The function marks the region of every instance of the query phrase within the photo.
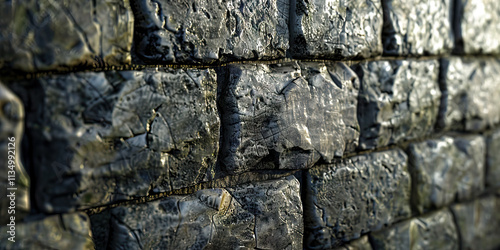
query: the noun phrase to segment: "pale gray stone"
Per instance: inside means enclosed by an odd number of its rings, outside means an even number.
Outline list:
[[[365,235],[360,238],[349,242],[348,243],[337,248],[334,249],[336,250],[372,250],[371,243],[370,245],[369,239],[367,235]]]
[[[494,188],[500,188],[500,130],[497,130],[487,138],[487,151],[486,172],[486,186]]]

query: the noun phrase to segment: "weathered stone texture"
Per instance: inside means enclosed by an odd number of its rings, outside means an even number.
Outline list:
[[[409,1],[383,0],[384,17],[383,38],[384,54],[391,55],[435,55],[447,53],[453,49],[454,43],[451,20],[451,0],[413,0]]]
[[[457,226],[461,236],[462,249],[470,250],[475,249],[496,249],[500,248],[499,228],[500,228],[500,196],[491,196],[479,199],[475,201],[452,206],[452,210],[456,218]]]
[[[290,51],[293,56],[297,58],[330,58],[337,59],[342,58],[369,57],[378,55],[382,53],[382,43],[381,38],[383,18],[382,8],[380,0],[369,1],[361,0],[348,1],[336,0],[332,1],[324,0],[291,0],[290,17]]]
[[[445,249],[454,250],[459,249],[459,238],[457,230],[454,223],[452,214],[447,209],[434,212],[429,214],[396,224],[389,228],[370,234],[370,240],[374,249],[384,249],[388,250],[405,249]]]
[[[271,59],[284,57],[288,46],[288,1],[282,0],[273,1],[259,0],[231,0],[227,1],[213,0],[183,0],[179,1],[157,0],[131,0],[136,19],[135,24],[135,61],[141,63],[182,63],[186,64],[197,63],[211,63],[219,60],[224,61],[252,59]]]
[[[14,215],[19,222],[30,210],[29,189],[29,178],[25,169],[21,162],[21,143],[24,132],[24,119],[25,117],[23,104],[15,94],[0,82],[0,172],[0,225],[4,225],[10,222],[10,216]]]
[[[442,72],[441,87],[443,91],[443,105],[440,111],[440,115],[439,126],[445,129],[452,129],[472,131],[477,131],[492,127],[500,122],[500,89],[497,80],[500,70],[500,62],[495,59],[481,59],[452,57],[454,58],[442,59]]]
[[[54,215],[38,221],[32,221],[24,223],[16,223],[15,232],[15,242],[9,241],[10,234],[5,233],[10,229],[4,225],[0,228],[1,232],[0,237],[0,246],[4,249],[8,250],[41,249],[73,249],[77,250],[82,249],[94,249],[90,227],[90,221],[88,217],[85,213],[74,213],[70,214]]]
[[[337,248],[334,249],[336,250],[372,250],[371,243],[370,245],[369,239],[367,235],[365,235],[360,238],[352,241],[351,241],[348,243]]]
[[[128,0],[112,0],[78,1],[21,0],[19,1],[1,1],[0,6],[0,68],[10,68],[26,71],[49,70],[61,67],[89,66],[93,65],[98,67],[104,64],[115,65],[131,63],[130,50],[132,45],[133,31],[133,17]]]
[[[250,184],[246,184],[226,189],[207,189],[198,191],[194,194],[185,196],[173,196],[160,200],[138,205],[114,208],[111,212],[111,233],[108,248],[117,249],[220,249],[220,247],[231,249],[245,248],[270,249],[302,249],[302,237],[303,231],[302,210],[298,180],[293,175],[283,179]]]
[[[374,153],[366,155],[356,156],[337,164],[323,165],[310,169],[304,182],[305,195],[304,199],[305,239],[304,246],[313,249],[322,249],[331,248],[349,240],[359,238],[361,234],[376,230],[410,216],[410,176],[407,170],[407,156],[400,149],[396,150]]]
[[[282,65],[229,65],[224,78],[221,78],[220,102],[222,126],[221,153],[219,160],[224,168],[231,173],[247,171],[251,169],[297,169],[310,167],[321,158],[329,163],[336,156],[342,156],[345,151],[352,151],[357,145],[359,130],[356,117],[357,95],[359,82],[355,73],[342,63],[327,64],[317,63],[290,63]]]
[[[85,208],[114,202],[120,200],[191,186],[204,180],[211,176],[218,150],[219,132],[219,122],[216,105],[216,76],[213,70],[163,70],[157,71],[152,70],[97,73],[79,73],[39,78],[28,91],[33,104],[27,118],[31,143],[38,146],[33,155],[37,179],[36,198],[41,209],[47,212],[62,212],[76,208]]]
[[[489,187],[500,188],[500,130],[497,130],[487,138],[487,150],[486,171],[486,185]]]
[[[456,21],[454,29],[456,40],[456,46],[457,52],[467,54],[500,54],[500,5],[497,0],[457,0],[455,8]]]
[[[358,114],[361,135],[359,140],[360,148],[369,149],[420,137],[430,134],[434,128],[438,113],[441,95],[438,82],[438,62],[434,60],[415,61],[411,60],[395,60],[393,61],[378,61],[366,62],[352,66],[360,78],[360,84]]]
[[[486,151],[485,141],[483,137],[478,136],[474,136],[459,138],[453,138],[445,136],[439,139],[410,144],[409,148],[410,172],[412,176],[413,185],[412,192],[412,201],[417,211],[421,213],[445,206],[455,201],[459,201],[471,198],[481,193],[484,188],[484,163]]]

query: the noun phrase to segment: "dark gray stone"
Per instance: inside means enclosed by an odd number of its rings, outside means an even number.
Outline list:
[[[342,0],[290,0],[290,51],[293,56],[297,58],[329,58],[333,59],[363,57],[372,57],[382,54],[382,43],[381,38],[383,18],[382,8],[380,0],[367,1],[363,0],[344,1]]]
[[[308,248],[315,249],[327,249],[337,246],[343,242],[358,238],[365,233],[378,230],[397,221],[410,217],[410,176],[407,170],[407,156],[400,149],[389,151],[381,152],[358,156],[347,159],[337,164],[323,165],[310,169],[303,184],[305,192],[304,199],[305,239],[304,245]]]
[[[30,211],[30,201],[29,197],[30,187],[30,180],[24,167],[21,163],[21,143],[24,132],[24,122],[25,116],[23,104],[15,94],[0,82],[0,159],[1,157],[0,166],[0,225],[4,225],[11,222],[11,216],[15,216],[15,221],[20,221]]]
[[[460,245],[458,233],[454,223],[453,217],[449,210],[446,209],[437,211],[396,224],[386,229],[376,232],[370,234],[370,240],[374,249],[384,249],[388,250],[405,249],[435,249],[458,250]]]
[[[484,165],[486,150],[485,141],[483,137],[479,136],[474,136],[459,138],[453,138],[445,136],[439,139],[410,144],[408,149],[409,153],[410,171],[412,178],[412,201],[418,212],[423,213],[445,206],[453,202],[468,199],[480,194],[484,187]]]
[[[231,249],[245,248],[270,249],[302,249],[302,241],[303,227],[299,183],[295,177],[291,176],[282,179],[242,185],[227,189],[206,189],[198,191],[194,194],[182,196],[173,196],[144,204],[113,208],[111,212],[111,233],[108,247],[114,249],[220,249],[220,247]]]
[[[288,13],[289,5],[287,0],[268,1],[264,0],[231,0],[227,1],[209,0],[200,1],[193,0],[170,1],[166,0],[131,0],[136,19],[135,24],[135,61],[139,63],[182,63],[186,64],[199,63],[212,63],[218,61],[229,61],[251,59],[272,59],[284,57],[288,46]]]
[[[226,171],[233,173],[243,172],[253,169],[297,169],[310,167],[321,158],[328,163],[336,156],[342,156],[345,151],[352,151],[357,145],[359,130],[356,117],[357,95],[359,82],[354,72],[342,63],[325,64],[320,63],[288,63],[281,65],[252,65],[234,64],[227,67],[224,78],[219,77],[221,82],[220,101],[222,126],[221,153],[219,160]]]
[[[443,104],[440,110],[439,126],[444,129],[448,129],[474,131],[479,131],[494,126],[500,122],[500,88],[498,87],[497,78],[500,73],[500,62],[495,59],[465,58],[454,57],[442,60],[442,78],[440,79],[443,96],[442,100]]]
[[[42,220],[16,224],[15,231],[15,243],[9,240],[10,235],[5,232],[9,230],[7,226],[0,227],[0,248],[8,250],[41,249],[94,249],[90,227],[90,221],[88,217],[85,213],[74,213],[70,214],[53,215]]]
[[[425,136],[433,132],[438,113],[441,95],[438,82],[438,74],[439,66],[437,60],[395,60],[393,61],[380,61],[364,62],[353,66],[360,79],[360,83],[358,114],[361,135],[359,141],[360,149],[370,149]]]
[[[133,33],[133,17],[128,0],[104,0],[75,2],[66,0],[61,1],[37,0],[21,0],[19,1],[1,1],[0,6],[0,68],[11,68],[24,71],[51,70],[61,67],[70,67],[87,66],[101,67],[105,65],[117,65],[130,63],[131,59],[130,55]]]
[[[219,139],[219,121],[216,105],[216,76],[214,71],[197,69],[176,70],[164,69],[157,71],[151,69],[142,71],[130,71],[99,73],[79,73],[41,78],[35,81],[39,89],[31,90],[31,101],[37,105],[32,106],[27,118],[32,144],[37,146],[32,155],[36,162],[36,198],[41,210],[48,212],[62,212],[77,208],[87,208],[159,192],[165,192],[190,186],[208,180],[213,174]]]
[[[456,219],[458,229],[460,232],[461,237],[462,249],[468,250],[479,249],[496,249],[500,248],[500,238],[498,233],[500,226],[500,196],[489,196],[470,202],[462,204],[458,204],[451,207]]]
[[[351,241],[348,243],[337,248],[334,249],[336,250],[372,250],[371,243],[370,245],[369,239],[367,235],[365,235],[360,238],[352,241]]]
[[[453,49],[454,43],[454,39],[452,29],[451,4],[452,0],[419,0],[405,1],[383,0],[384,17],[383,38],[384,54],[391,55],[436,55],[448,53]]]
[[[457,52],[467,54],[500,54],[500,25],[497,24],[500,22],[500,6],[497,0],[457,0],[455,10],[456,20],[454,30],[456,38],[456,46]]]
[[[486,185],[489,187],[500,188],[500,130],[497,130],[487,138],[487,150],[486,171]]]

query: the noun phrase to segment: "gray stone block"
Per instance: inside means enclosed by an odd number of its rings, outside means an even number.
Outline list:
[[[63,67],[71,68],[80,66],[89,67],[101,67],[105,64],[110,65],[128,64],[131,60],[130,53],[133,35],[133,16],[128,0],[117,0],[75,1],[21,0],[19,1],[1,1],[0,6],[0,67],[26,71],[51,70]]]
[[[212,176],[218,151],[219,131],[219,121],[216,105],[216,73],[212,70],[190,69],[180,70],[162,69],[158,71],[150,69],[142,71],[130,71],[98,73],[79,73],[39,78],[29,92],[33,105],[27,117],[28,128],[30,132],[37,179],[36,198],[41,210],[48,212],[62,212],[77,208],[82,209],[159,192],[165,192],[190,186],[205,181]]]
[[[405,249],[443,249],[456,250],[460,249],[458,232],[454,224],[453,217],[449,210],[446,209],[437,211],[396,224],[386,229],[376,232],[370,234],[370,240],[374,249],[384,249],[388,250]]]
[[[360,84],[358,112],[358,117],[360,128],[360,133],[359,145],[361,149],[368,149],[379,147],[425,136],[433,131],[437,118],[440,102],[441,93],[439,89],[438,78],[439,66],[437,60],[395,60],[393,61],[380,61],[364,62],[353,66],[360,79]]]
[[[333,1],[319,0],[290,0],[290,52],[296,58],[328,58],[332,59],[370,57],[376,56],[382,54],[382,43],[381,38],[383,18],[382,8],[380,0],[368,1],[361,0],[347,1],[337,0]]]
[[[444,129],[448,129],[474,131],[479,131],[494,126],[500,122],[500,89],[497,83],[497,77],[500,73],[500,61],[493,59],[465,58],[454,57],[442,60],[442,70],[440,82],[443,93],[442,100],[443,104],[440,110],[439,126]]]
[[[194,0],[173,1],[163,0],[131,0],[136,19],[134,39],[135,43],[134,60],[138,63],[160,64],[165,63],[182,63],[186,64],[253,59],[253,60],[283,58],[288,47],[288,17],[289,3],[285,0],[270,1],[262,0],[231,0],[227,1],[207,0],[202,1]]]
[[[343,242],[358,238],[365,233],[378,230],[393,223],[411,216],[410,201],[410,176],[407,170],[407,156],[400,149],[396,150],[374,153],[353,157],[336,164],[318,166],[310,169],[304,181],[304,198],[305,247],[313,249],[328,249],[339,245]]]
[[[484,187],[484,165],[486,150],[484,137],[474,136],[459,138],[453,138],[445,136],[439,139],[410,144],[408,151],[409,155],[410,171],[412,178],[412,202],[419,213],[423,213],[429,211],[445,206],[453,202],[468,199],[480,194]]]
[[[144,204],[113,208],[111,212],[111,231],[108,249],[220,249],[221,247],[229,249],[245,248],[272,249],[302,249],[302,241],[303,227],[299,183],[295,177],[290,176],[282,179],[242,185],[226,189],[206,189],[198,191],[194,194],[182,196],[173,196]]]
[[[465,54],[500,54],[500,25],[497,24],[500,22],[500,6],[497,0],[456,0],[455,12],[456,18],[454,30],[456,38],[456,48],[457,52]]]
[[[325,64],[320,63],[288,63],[281,65],[250,65],[234,64],[228,66],[224,77],[219,77],[221,82],[220,101],[222,126],[221,153],[219,160],[226,171],[233,173],[243,172],[254,169],[298,169],[310,167],[321,158],[328,163],[336,156],[342,156],[345,151],[352,151],[357,145],[359,130],[356,117],[357,95],[359,82],[355,73],[342,63]]]
[[[452,29],[452,11],[451,0],[417,0],[407,1],[383,0],[384,17],[383,38],[384,54],[389,55],[436,55],[448,53],[453,49],[454,43],[454,39]]]
[[[365,235],[360,238],[352,241],[351,241],[348,243],[337,248],[334,249],[336,250],[372,250],[371,243],[370,245],[369,239],[367,235]]]
[[[1,157],[0,166],[0,198],[0,225],[4,225],[11,222],[11,216],[15,216],[15,221],[20,221],[30,211],[30,201],[29,197],[30,189],[30,183],[29,178],[25,169],[21,162],[21,143],[24,133],[24,123],[25,115],[23,105],[18,97],[10,90],[0,82],[0,153]]]
[[[451,207],[456,219],[458,229],[460,232],[461,237],[462,249],[470,250],[475,249],[498,249],[500,246],[500,239],[498,236],[500,225],[500,199],[498,195],[496,196],[489,196],[471,202],[455,205]]]
[[[500,130],[497,130],[487,138],[487,150],[486,171],[486,186],[494,188],[500,188]]]
[[[88,217],[85,213],[74,213],[70,214],[65,214],[49,216],[41,220],[15,224],[15,235],[14,242],[9,240],[10,234],[6,233],[11,228],[5,226],[1,227],[0,242],[0,248],[8,250],[41,249],[94,249],[90,227],[90,221]]]

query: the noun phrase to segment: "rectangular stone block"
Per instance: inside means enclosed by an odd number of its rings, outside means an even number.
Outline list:
[[[94,249],[90,227],[90,221],[88,217],[85,213],[70,213],[72,214],[53,215],[40,220],[21,223],[17,222],[15,228],[15,232],[14,243],[8,238],[12,237],[7,231],[11,230],[10,226],[3,225],[0,229],[2,233],[0,235],[0,248],[8,250],[41,249]]]
[[[437,60],[394,60],[392,61],[377,61],[365,62],[352,66],[360,78],[358,115],[360,130],[359,148],[364,149],[370,149],[422,137],[428,135],[434,130],[439,108],[441,93],[439,89],[438,78],[439,66]]]
[[[268,1],[264,0],[231,0],[227,1],[211,0],[195,0],[175,1],[161,0],[130,0],[135,14],[135,27],[134,36],[135,48],[133,60],[137,63],[155,64],[172,63],[195,64],[222,61],[274,59],[284,57],[288,46],[288,19],[289,3],[285,0]]]
[[[374,249],[384,249],[388,250],[407,249],[437,249],[456,250],[460,249],[459,238],[457,230],[454,224],[453,216],[448,209],[443,209],[396,224],[386,229],[376,232],[370,233],[370,240]]]
[[[33,150],[34,170],[37,177],[35,192],[38,205],[43,212],[62,212],[74,209],[82,209],[148,195],[157,192],[165,192],[190,186],[208,180],[213,174],[219,142],[219,121],[216,104],[216,74],[212,69],[190,69],[149,69],[142,71],[129,71],[98,73],[77,73],[44,77],[36,80],[28,86],[30,109],[27,113],[27,128]]]
[[[486,171],[486,186],[494,188],[500,188],[500,130],[497,130],[491,134],[487,139],[487,150]]]
[[[484,187],[484,166],[486,147],[484,138],[480,136],[459,137],[455,138],[444,136],[439,139],[431,140],[419,143],[411,143],[408,148],[410,167],[410,172],[412,176],[412,202],[418,212],[423,213],[445,206],[455,201],[462,201],[480,195]]]
[[[302,217],[302,207],[300,198],[299,181],[292,176],[281,179],[242,185],[226,189],[208,189],[200,190],[193,194],[181,196],[173,196],[144,204],[113,208],[111,212],[111,233],[108,248],[113,249],[217,249],[221,247],[229,249],[237,249],[241,247],[247,249],[302,249],[303,222]]]
[[[452,28],[452,0],[414,0],[410,1],[382,0],[384,12],[384,24],[382,36],[384,50],[384,54],[397,56],[404,55],[436,55],[450,53],[454,45],[454,40]]]
[[[354,58],[364,58],[376,56],[382,54],[382,43],[381,39],[383,19],[381,0],[368,1],[360,0],[349,1],[337,0],[290,0],[290,52],[294,58],[326,58],[331,59]]]
[[[494,126],[500,122],[500,89],[497,80],[497,78],[500,73],[500,62],[495,59],[465,58],[454,57],[441,60],[442,70],[440,82],[443,94],[442,99],[443,104],[440,110],[439,126],[446,130],[456,130],[479,131]]]
[[[130,50],[132,45],[133,31],[133,15],[128,0],[63,1],[35,0],[21,0],[19,1],[1,1],[0,6],[0,68],[11,68],[16,70],[27,71],[52,70],[63,68],[86,67],[102,67],[106,65],[119,65],[131,63]]]
[[[303,183],[304,195],[305,244],[305,248],[316,249],[329,249],[351,240],[358,238],[363,234],[374,231],[411,216],[410,201],[410,187],[411,183],[410,176],[407,170],[407,157],[403,151],[397,149],[352,157],[336,164],[318,166],[309,170]]]
[[[456,38],[456,49],[458,53],[469,54],[500,54],[500,24],[500,5],[497,0],[458,0],[455,4],[455,12],[456,18],[454,30]]]
[[[347,151],[353,151],[357,145],[359,127],[356,118],[357,95],[359,84],[356,74],[342,63],[293,63],[270,65],[261,64],[257,65],[239,64],[228,65],[225,71],[220,74],[220,100],[222,127],[221,152],[219,159],[224,169],[231,173],[245,172],[254,169],[298,169],[310,167],[320,158],[329,163],[335,156],[341,156]]]
[[[498,236],[500,225],[500,197],[497,193],[497,196],[488,196],[471,202],[455,205],[451,207],[456,219],[458,229],[460,232],[462,249],[468,250],[479,249],[496,249],[500,248],[500,239]]]

